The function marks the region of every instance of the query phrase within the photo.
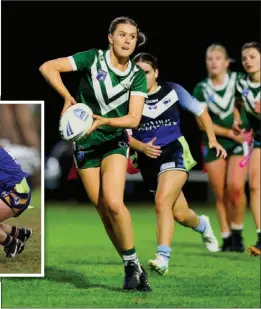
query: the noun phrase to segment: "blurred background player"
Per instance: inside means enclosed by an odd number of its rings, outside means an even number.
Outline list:
[[[74,161],[86,191],[90,199],[94,203],[103,223],[107,233],[123,260],[125,272],[124,289],[135,289],[150,290],[145,273],[141,268],[134,245],[131,216],[123,201],[127,166],[128,140],[124,128],[136,128],[140,120],[144,103],[144,99],[147,95],[146,82],[146,77],[143,71],[128,59],[137,46],[145,43],[145,36],[140,32],[136,23],[128,17],[120,17],[113,20],[109,28],[109,49],[105,51],[94,49],[79,53],[69,57],[52,60],[45,63],[40,67],[40,71],[44,77],[59,94],[63,97],[65,102],[62,113],[70,106],[77,103],[63,84],[60,73],[79,70],[82,76],[76,101],[87,104],[93,111],[95,120],[87,138],[83,138],[74,144]]]
[[[32,188],[40,187],[41,183],[41,178],[40,167],[41,163],[40,158],[40,149],[41,111],[41,104],[0,104],[0,144],[6,146],[11,154],[15,157],[20,164],[22,168],[29,176],[30,184]]]
[[[242,65],[246,73],[238,79],[236,87],[237,89],[236,93],[237,101],[235,112],[235,119],[233,127],[237,135],[238,134],[242,134],[242,113],[246,110],[250,126],[254,133],[253,145],[253,149],[251,153],[249,153],[249,178],[250,200],[250,206],[255,224],[257,229],[257,241],[255,245],[249,247],[248,250],[251,255],[260,255],[261,245],[260,222],[260,144],[261,140],[260,129],[260,92],[261,88],[260,81],[260,43],[255,42],[251,42],[243,45],[241,52]]]
[[[247,200],[245,192],[245,185],[247,174],[247,164],[244,168],[239,168],[239,164],[243,157],[243,148],[242,143],[246,140],[242,131],[236,135],[232,129],[233,121],[233,113],[235,98],[235,88],[237,76],[237,72],[230,72],[228,69],[230,62],[227,51],[224,46],[217,44],[212,44],[207,48],[206,55],[206,66],[208,74],[207,78],[197,84],[193,92],[193,96],[204,106],[207,108],[214,124],[214,129],[218,142],[226,149],[228,156],[226,159],[216,156],[214,150],[209,148],[205,133],[203,137],[204,151],[204,161],[210,183],[215,194],[217,215],[223,242],[221,251],[231,251],[244,252],[244,247],[242,234],[244,214],[246,206]],[[245,114],[242,114],[243,128],[247,128],[247,119]],[[196,118],[198,124],[201,130],[205,131],[200,120]]]
[[[0,145],[0,243],[4,248],[7,257],[14,257],[23,251],[26,243],[32,234],[32,230],[29,228],[19,228],[2,223],[4,221],[12,217],[17,217],[21,215],[21,213],[25,211],[29,205],[31,197],[31,191],[26,180],[27,174],[22,171],[21,167],[2,145]]]
[[[216,140],[211,120],[206,109],[197,102],[184,88],[177,84],[161,81],[157,82],[158,74],[157,60],[153,55],[146,53],[140,53],[132,59],[146,72],[148,97],[145,101],[142,117],[138,127],[133,130],[133,137],[130,137],[130,146],[134,149],[138,151],[138,165],[144,181],[148,186],[150,191],[155,192],[155,207],[157,219],[157,240],[158,244],[156,256],[155,260],[149,260],[149,266],[154,270],[163,275],[168,272],[168,266],[174,229],[174,218],[179,222],[194,229],[202,234],[203,240],[209,250],[215,252],[219,250],[217,240],[212,230],[208,217],[204,216],[198,217],[193,210],[189,208],[185,198],[182,192],[182,188],[187,180],[189,170],[193,168],[196,164],[192,156],[188,145],[180,130],[180,118],[179,105],[180,105],[199,117],[206,129],[208,137],[209,147],[216,150],[216,156],[226,157],[226,153]]]

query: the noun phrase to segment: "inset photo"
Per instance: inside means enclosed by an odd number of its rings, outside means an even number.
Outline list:
[[[44,140],[43,136],[44,132],[44,101],[0,101],[0,277],[44,277],[44,181],[43,168]]]

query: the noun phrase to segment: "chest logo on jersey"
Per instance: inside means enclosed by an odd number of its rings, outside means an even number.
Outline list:
[[[165,105],[166,105],[171,102],[171,99],[169,98],[163,101],[164,106]]]
[[[209,94],[208,97],[208,102],[212,103],[216,100],[214,100],[214,95],[213,94]]]
[[[98,73],[96,77],[98,81],[104,81],[107,75],[107,71],[106,73],[105,71],[100,69],[99,71],[98,69]]]
[[[244,88],[242,91],[242,95],[246,97],[248,96],[249,90],[248,88]]]
[[[157,109],[157,105],[156,104],[152,104],[148,106],[149,110]]]

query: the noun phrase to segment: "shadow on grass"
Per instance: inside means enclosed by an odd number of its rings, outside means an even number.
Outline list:
[[[120,288],[112,287],[108,285],[100,284],[93,284],[89,281],[87,277],[80,273],[75,271],[69,270],[60,269],[56,267],[47,267],[45,270],[45,279],[49,280],[50,281],[54,281],[60,283],[67,283],[71,284],[77,288],[87,289],[92,288],[102,288],[111,291],[121,292],[124,291]]]
[[[85,259],[87,260],[80,260],[74,261],[76,260],[70,260],[66,261],[66,264],[81,265],[109,265],[122,266],[122,261],[116,261],[120,259],[116,257],[115,260],[104,260],[92,261]]]

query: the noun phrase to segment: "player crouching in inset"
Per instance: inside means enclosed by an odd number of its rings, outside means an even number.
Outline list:
[[[28,208],[31,198],[31,190],[28,185],[26,180],[27,174],[22,171],[21,167],[9,153],[7,150],[0,145],[0,243],[4,248],[7,257],[13,258],[24,250],[26,242],[32,235],[32,230],[29,228],[19,228],[2,223],[4,221],[12,217],[17,217]]]

